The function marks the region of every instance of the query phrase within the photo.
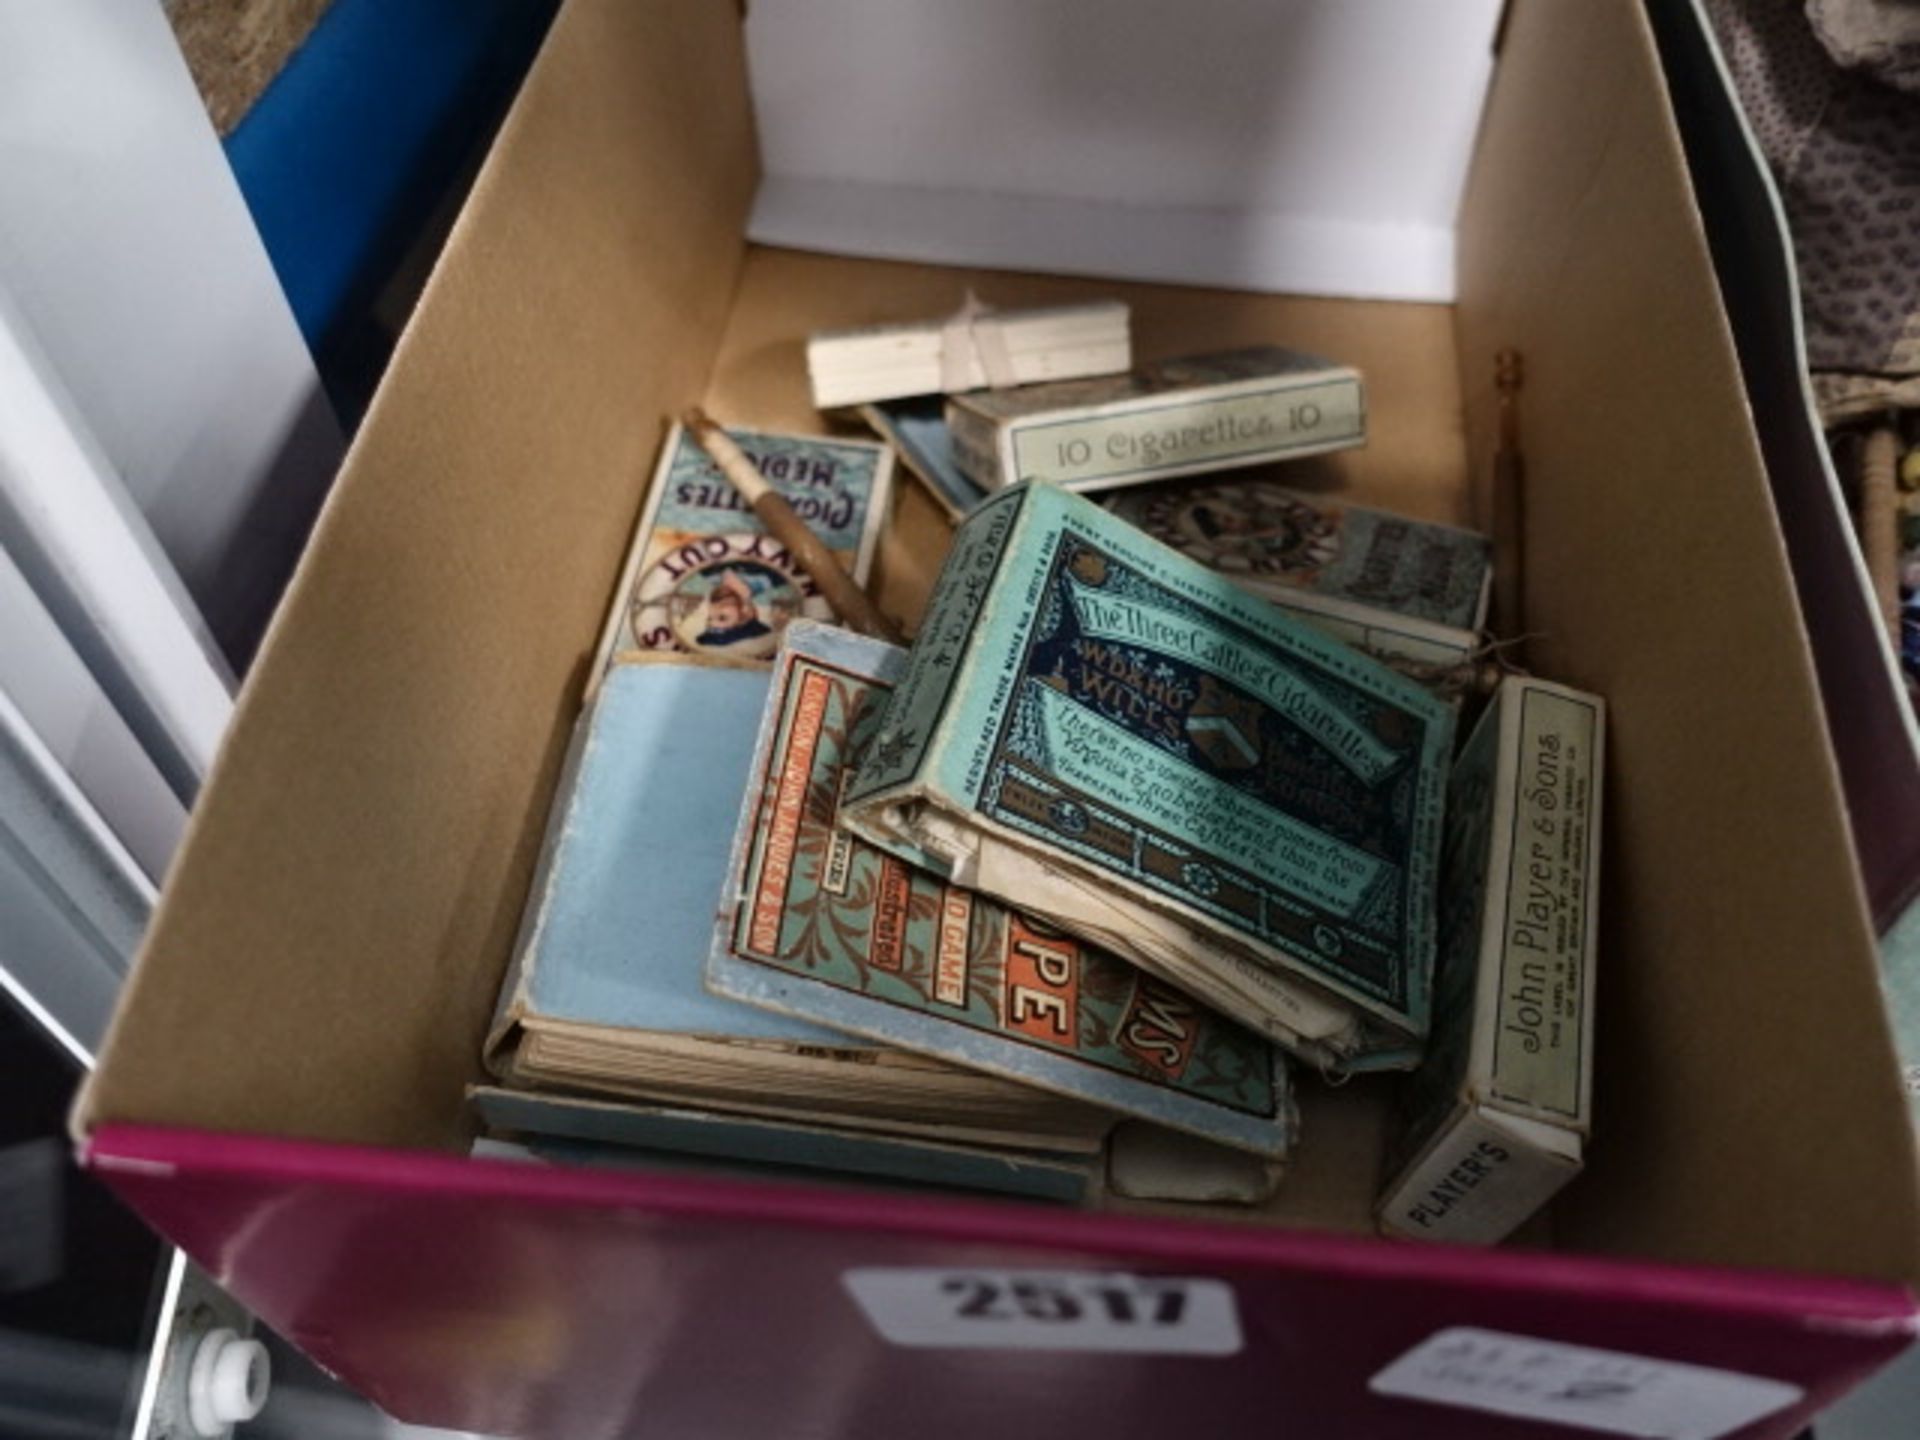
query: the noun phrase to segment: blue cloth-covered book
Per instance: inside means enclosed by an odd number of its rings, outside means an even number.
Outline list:
[[[560,782],[516,950],[488,1040],[489,1067],[511,1086],[577,1088],[689,1107],[864,1128],[974,1144],[1092,1150],[1113,1116],[994,1076],[978,1074],[708,993],[701,977],[768,688],[765,670],[643,660],[614,666],[581,721]]]

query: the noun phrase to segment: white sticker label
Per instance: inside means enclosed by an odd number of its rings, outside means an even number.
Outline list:
[[[1219,1280],[1090,1272],[916,1268],[866,1268],[847,1271],[842,1280],[877,1332],[897,1345],[921,1348],[969,1348],[1221,1356],[1238,1353],[1243,1343],[1232,1290]]]
[[[1377,1394],[1427,1401],[1648,1440],[1714,1440],[1803,1399],[1800,1386],[1736,1372],[1462,1326],[1440,1331],[1374,1376],[1369,1388]]]

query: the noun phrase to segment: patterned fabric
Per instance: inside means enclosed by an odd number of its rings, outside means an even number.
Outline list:
[[[1742,101],[1782,193],[1795,249],[1815,392],[1828,424],[1894,406],[1920,404],[1920,2],[1896,0],[1705,0]]]

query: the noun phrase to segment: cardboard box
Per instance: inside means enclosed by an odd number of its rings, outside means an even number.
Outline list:
[[[1752,1403],[1737,1434],[1779,1437],[1912,1341],[1920,1265],[1920,1184],[1843,805],[1781,543],[1649,34],[1633,0],[1512,4],[1457,231],[1458,303],[1353,302],[827,258],[743,243],[757,160],[736,7],[717,0],[574,0],[559,18],[455,232],[256,664],[77,1120],[85,1162],[288,1338],[403,1418],[488,1432],[971,1436],[1006,1422],[1069,1433],[1524,1434],[1436,1381],[1434,1366],[1601,1363],[1684,1400],[1703,1366]],[[586,667],[666,417],[691,402],[772,428],[814,429],[800,345],[811,328],[942,312],[968,283],[1010,306],[1119,295],[1146,357],[1276,339],[1355,362],[1368,376],[1375,425],[1368,448],[1319,462],[1357,501],[1458,524],[1488,461],[1495,348],[1525,352],[1531,652],[1541,671],[1607,697],[1612,724],[1594,1122],[1588,1167],[1525,1247],[1472,1253],[1368,1238],[1386,1106],[1371,1086],[1307,1091],[1300,1162],[1275,1200],[1246,1219],[1118,1202],[1106,1214],[794,1185],[468,1161],[464,1109]],[[918,487],[903,487],[878,566],[886,608],[915,615],[944,548],[946,528]],[[1004,1317],[997,1339],[957,1312]],[[1565,1418],[1565,1392],[1525,1413]]]

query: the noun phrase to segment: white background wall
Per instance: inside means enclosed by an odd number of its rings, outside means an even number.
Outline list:
[[[0,0],[0,280],[117,478],[140,510],[230,659],[248,654],[343,450],[340,433],[321,396],[315,370],[160,6],[111,0]]]

